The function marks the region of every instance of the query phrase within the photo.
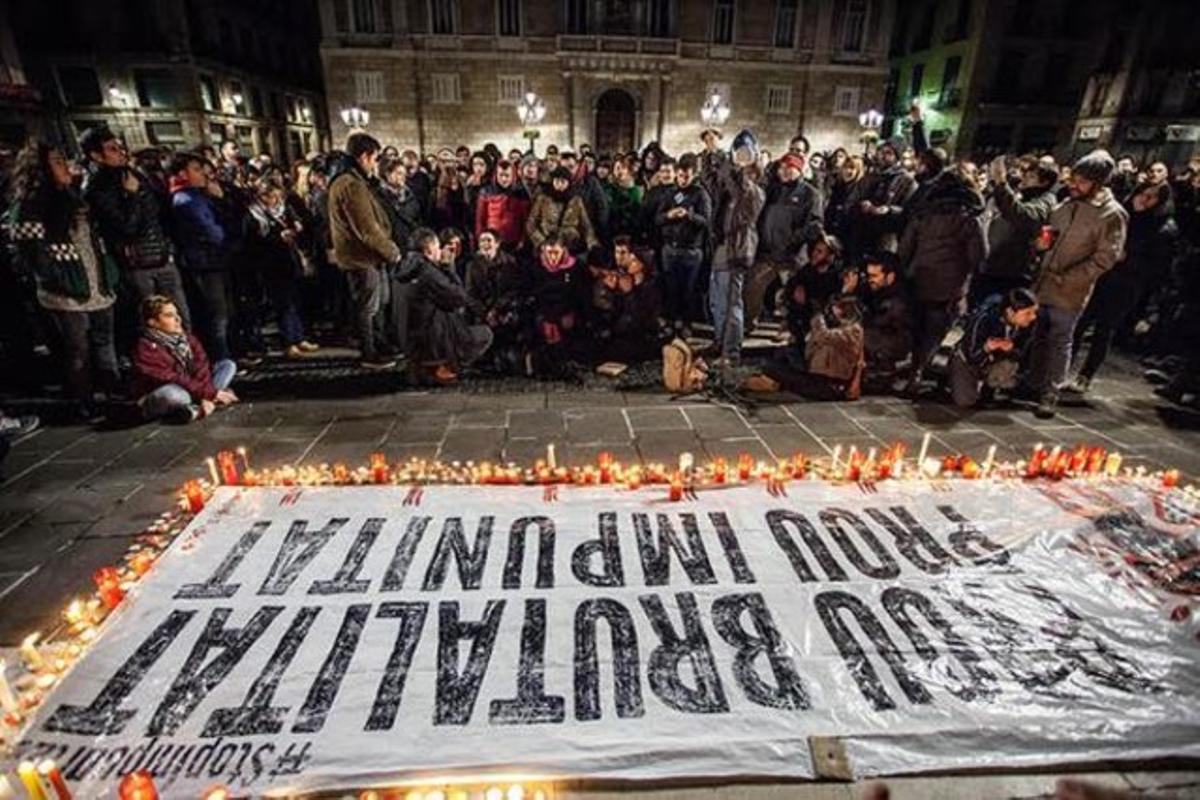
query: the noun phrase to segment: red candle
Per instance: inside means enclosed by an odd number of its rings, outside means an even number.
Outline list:
[[[1177,469],[1169,469],[1164,472],[1162,479],[1162,486],[1165,488],[1172,488],[1178,485],[1180,474]]]
[[[124,599],[124,592],[120,585],[119,575],[114,567],[103,567],[94,572],[93,579],[97,587],[100,598],[108,609],[114,609]]]
[[[184,490],[185,496],[187,500],[189,508],[192,513],[199,513],[204,507],[204,493],[198,480],[190,480],[185,483]]]
[[[235,452],[226,450],[218,453],[217,459],[222,483],[229,485],[237,485],[239,481],[235,460]]]
[[[60,769],[54,760],[46,759],[39,764],[38,771],[44,782],[49,784],[58,800],[72,800],[72,794],[64,778]]]
[[[151,774],[145,770],[140,770],[127,774],[121,781],[119,787],[119,800],[158,800],[159,796]]]
[[[605,451],[600,453],[598,457],[599,475],[599,480],[601,484],[608,484],[612,482],[612,470],[613,458],[610,452]]]
[[[146,551],[141,551],[131,559],[130,564],[135,573],[140,576],[144,575],[151,567],[154,561],[153,555]]]
[[[344,484],[348,482],[349,478],[349,471],[347,465],[339,462],[334,465],[333,472],[334,480],[336,484]]]
[[[1088,474],[1097,474],[1102,470],[1107,454],[1105,449],[1097,446],[1091,448],[1085,469]]]
[[[886,458],[878,463],[876,471],[876,479],[881,480],[889,478],[892,473],[892,461]]]
[[[1069,470],[1074,473],[1078,473],[1083,470],[1088,460],[1088,448],[1084,445],[1079,445],[1071,456],[1069,464]]]
[[[669,491],[669,500],[672,502],[678,502],[682,500],[683,494],[683,480],[678,472],[673,475],[670,482]]]
[[[744,481],[749,479],[754,462],[752,456],[744,453],[739,455],[738,460],[738,474],[739,480]]]
[[[370,455],[370,465],[374,482],[378,484],[387,483],[388,468],[385,454],[380,452],[375,452]]]
[[[973,480],[978,478],[982,472],[979,464],[971,458],[966,458],[962,465],[961,472],[964,478]]]
[[[722,484],[726,482],[727,476],[727,467],[725,459],[721,457],[715,459],[713,466],[713,478],[715,483]]]
[[[627,488],[631,490],[637,490],[641,484],[641,479],[640,472],[635,469],[630,471],[626,479]]]
[[[1040,446],[1036,446],[1026,469],[1026,478],[1035,478],[1041,473],[1046,456],[1046,451]]]

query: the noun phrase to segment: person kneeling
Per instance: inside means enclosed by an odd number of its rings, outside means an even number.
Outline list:
[[[947,369],[952,400],[956,406],[963,408],[976,406],[985,392],[989,394],[996,389],[1008,390],[1017,386],[1023,354],[1029,343],[1029,334],[1038,315],[1038,304],[1035,295],[1027,289],[1013,289],[1001,299],[997,294],[965,318],[961,337],[951,353]]]
[[[409,342],[415,356],[412,363],[420,365],[428,379],[443,385],[455,382],[461,370],[474,362],[487,352],[493,341],[492,331],[485,325],[471,325],[466,318],[468,295],[452,264],[443,264],[441,246],[437,234],[428,229],[417,229],[412,238],[414,252],[410,253],[402,270],[410,274],[414,286],[409,314]]]
[[[613,241],[612,265],[607,264],[602,256],[598,259],[600,263],[589,265],[592,282],[591,316],[599,352],[602,358],[619,361],[634,361],[648,358],[656,348],[655,335],[657,326],[658,300],[646,266],[634,251],[629,236],[616,236]]]
[[[188,422],[212,413],[218,405],[228,405],[238,402],[236,394],[228,388],[236,374],[236,364],[231,360],[223,359],[210,366],[206,353],[198,340],[184,329],[178,309],[170,298],[160,295],[151,295],[142,302],[141,309],[144,331],[134,350],[132,395],[140,398],[138,404],[145,418]]]
[[[864,338],[860,311],[854,298],[841,298],[833,301],[825,311],[814,316],[804,349],[806,369],[799,369],[786,361],[772,363],[762,373],[746,379],[741,386],[744,390],[754,392],[775,392],[781,389],[800,396],[815,400],[855,400],[861,395],[861,381],[864,363]]]

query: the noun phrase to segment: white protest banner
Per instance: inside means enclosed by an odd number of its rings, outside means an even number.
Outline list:
[[[695,501],[668,502],[663,489],[560,488],[555,503],[541,487],[430,486],[416,506],[407,487],[222,489],[107,622],[99,638],[43,705],[18,748],[21,758],[54,757],[82,797],[111,797],[121,775],[149,769],[166,797],[193,797],[215,782],[258,795],[486,773],[637,779],[814,775],[810,737],[838,737],[857,775],[1200,753],[1200,643],[1187,613],[1200,590],[1200,519],[1182,491],[1167,494],[1134,482],[919,482],[878,484],[875,491],[815,482],[792,483],[782,497],[752,485],[703,491]]]

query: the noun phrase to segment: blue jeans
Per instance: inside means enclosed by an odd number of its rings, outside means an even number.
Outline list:
[[[714,342],[719,346],[721,355],[733,359],[739,358],[744,332],[744,305],[743,288],[746,271],[738,269],[715,269],[711,272],[709,291],[709,305],[714,327]]]
[[[145,395],[139,402],[143,415],[147,419],[182,416],[189,413],[192,407],[199,404],[187,390],[177,384],[165,384]],[[213,363],[211,374],[212,383],[218,391],[228,388],[236,374],[236,364],[232,360],[224,359]]]
[[[689,311],[695,303],[696,285],[703,259],[703,251],[699,249],[682,249],[664,245],[663,253],[664,301],[665,317],[672,321],[687,321],[691,315]]]
[[[1079,312],[1050,305],[1042,305],[1032,345],[1030,374],[1032,387],[1040,396],[1056,391],[1059,386],[1066,381],[1071,359],[1074,330],[1081,315]]]

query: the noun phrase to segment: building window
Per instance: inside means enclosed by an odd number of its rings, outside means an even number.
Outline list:
[[[586,35],[589,29],[588,8],[590,0],[565,0],[565,7],[566,33],[576,35]]]
[[[769,114],[789,114],[791,111],[792,87],[787,85],[768,85],[766,88],[766,112]]]
[[[849,0],[847,7],[843,30],[842,45],[843,52],[852,53],[860,53],[863,49],[867,8],[867,0]]]
[[[497,0],[497,31],[499,36],[521,36],[521,0]]]
[[[859,111],[861,91],[859,87],[839,87],[835,88],[833,115],[838,116],[857,116]]]
[[[734,37],[735,5],[735,0],[716,0],[714,8],[712,39],[713,43],[724,45],[732,44]]]
[[[670,8],[671,4],[670,0],[648,0],[646,11],[647,16],[645,34],[650,37],[664,38],[670,36],[672,31]]]
[[[59,84],[65,104],[69,106],[93,106],[102,105],[103,101],[100,86],[95,70],[89,67],[61,65],[57,68]]]
[[[774,41],[774,47],[789,49],[794,46],[798,5],[798,0],[779,0],[776,15]]]
[[[246,101],[242,84],[235,81],[230,84],[230,98],[233,105],[234,111],[237,115],[245,116],[247,110]]]
[[[954,56],[947,59],[944,68],[942,84],[939,96],[939,106],[946,108],[957,106],[959,102],[958,79],[960,73],[962,60],[961,56]]]
[[[433,104],[457,104],[461,103],[460,85],[458,73],[435,73],[430,75],[431,83],[431,96]]]
[[[251,126],[237,126],[235,139],[239,145],[246,147],[251,147],[253,143],[253,132]]]
[[[252,116],[260,116],[265,114],[261,90],[257,87],[251,87],[250,92],[250,104],[249,111]]]
[[[182,123],[178,121],[146,121],[146,128],[148,140],[153,144],[160,145],[175,145],[184,143],[184,135]]]
[[[923,81],[924,66],[923,62],[913,65],[911,77],[909,96],[909,101],[917,99],[921,96],[922,85]]]
[[[924,8],[920,23],[915,32],[912,43],[912,51],[917,52],[930,48],[938,4],[937,2],[928,2]]]
[[[525,96],[525,83],[524,76],[518,75],[499,75],[498,80],[498,104],[503,105],[515,105]]]
[[[224,123],[218,122],[214,122],[209,124],[209,134],[211,141],[220,143],[225,140],[227,133]]]
[[[181,100],[178,82],[173,73],[166,69],[134,69],[134,76],[135,86],[139,105],[143,107],[162,108],[175,108],[185,104]]]
[[[204,110],[209,111],[214,111],[218,110],[218,96],[215,83],[211,76],[201,76],[199,79],[199,86],[201,99]]]
[[[376,33],[378,29],[378,16],[376,12],[376,0],[351,0],[351,13],[352,33]]]
[[[356,71],[354,75],[355,83],[355,100],[359,103],[381,103],[386,101],[384,81],[384,75],[382,71]]]
[[[454,0],[429,0],[429,8],[430,30],[433,35],[454,35],[456,31],[456,12]]]

